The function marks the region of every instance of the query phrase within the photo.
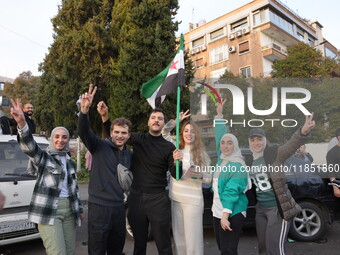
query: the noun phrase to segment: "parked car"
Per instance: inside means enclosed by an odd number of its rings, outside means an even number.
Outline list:
[[[28,161],[27,155],[22,152],[17,141],[16,136],[4,135],[0,135],[0,189],[6,197],[4,209],[0,213],[0,246],[40,238],[40,236],[34,223],[28,222],[28,209],[31,199],[34,186],[36,181],[36,177],[27,173]],[[48,147],[48,141],[42,137],[34,137],[35,141],[43,148]]]

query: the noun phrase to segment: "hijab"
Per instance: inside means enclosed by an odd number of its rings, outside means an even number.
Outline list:
[[[69,146],[69,140],[70,138],[69,133],[67,129],[63,127],[57,127],[52,130],[49,143],[48,149],[47,149],[50,153],[52,155],[66,156],[66,154],[70,151]],[[53,137],[54,137],[57,130],[58,130],[61,129],[65,131],[67,135],[68,139],[68,142],[65,147],[61,150],[57,150],[54,146],[53,141]]]
[[[240,149],[239,146],[237,138],[232,134],[228,133],[229,134],[225,134],[222,138],[221,137],[220,144],[222,140],[227,137],[231,138],[232,142],[233,142],[234,148],[233,152],[229,155],[227,156],[222,153],[222,151],[220,151],[220,159],[222,159],[222,161],[221,165],[225,165],[229,162],[238,162],[242,164],[244,166],[246,166]]]

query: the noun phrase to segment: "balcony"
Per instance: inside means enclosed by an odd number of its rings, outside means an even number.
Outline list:
[[[287,51],[278,45],[274,43],[269,44],[264,46],[262,46],[262,51],[261,49],[264,58],[268,59],[269,61],[273,62],[276,60],[280,60],[286,58],[287,54]]]
[[[273,23],[269,22],[261,26],[261,32],[262,32],[272,38],[288,47],[290,47],[298,43],[299,41],[298,39],[294,37],[294,36],[278,26],[277,26]]]

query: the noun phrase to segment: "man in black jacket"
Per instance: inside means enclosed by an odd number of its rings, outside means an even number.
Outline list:
[[[13,133],[11,127],[15,127],[17,126],[17,124],[15,120],[6,116],[1,116],[0,119],[0,134],[10,134],[14,135],[16,131],[17,130],[16,128],[14,129],[15,131]],[[26,103],[23,108],[23,110],[26,122],[27,123],[32,134],[35,134],[36,130],[36,126],[34,120],[32,119],[33,111],[33,105],[29,103]]]
[[[124,143],[130,138],[131,122],[124,118],[119,118],[114,120],[110,128],[110,133],[111,137],[104,140],[96,136],[90,128],[90,124],[88,112],[97,88],[93,88],[91,83],[88,93],[83,94],[81,100],[81,110],[79,116],[78,131],[80,137],[92,155],[92,165],[90,181],[88,191],[89,191],[88,208],[88,253],[91,255],[103,255],[107,254],[112,255],[121,255],[125,244],[125,219],[124,192],[118,181],[117,166],[120,164],[127,168],[130,168],[131,153]]]
[[[150,114],[148,122],[149,132],[145,133],[132,133],[128,144],[133,145],[132,170],[134,177],[128,201],[129,208],[128,219],[133,232],[134,240],[134,255],[146,255],[149,222],[150,223],[153,235],[159,254],[166,255],[172,254],[170,231],[170,219],[171,205],[166,191],[167,181],[167,171],[170,171],[171,175],[176,179],[176,171],[173,157],[174,145],[163,138],[161,132],[165,124],[165,115],[161,109],[154,109]],[[98,111],[102,118],[106,132],[110,124],[107,107],[102,101],[98,105]]]
[[[23,110],[26,122],[27,123],[32,134],[35,134],[36,132],[36,126],[34,120],[32,119],[33,111],[33,105],[29,103],[26,103],[25,105],[24,103]]]

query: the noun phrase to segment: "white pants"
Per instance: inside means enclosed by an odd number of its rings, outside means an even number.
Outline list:
[[[203,202],[199,205],[193,205],[177,202],[172,200],[172,206],[171,210],[172,214],[172,226],[173,234],[177,255],[204,255],[203,230]]]

